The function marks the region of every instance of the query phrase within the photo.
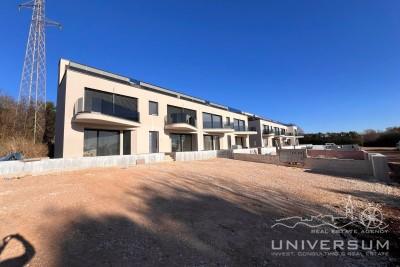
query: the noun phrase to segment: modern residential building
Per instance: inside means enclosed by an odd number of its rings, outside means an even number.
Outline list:
[[[276,146],[278,141],[283,146],[290,146],[299,145],[299,138],[304,138],[298,134],[298,129],[296,125],[290,124],[286,124],[252,115],[253,116],[249,115],[248,122],[250,129],[255,130],[258,134],[250,136],[250,147],[272,147]]]
[[[116,155],[141,154],[145,153],[214,150],[227,149],[234,147],[249,147],[249,137],[259,133],[248,129],[248,115],[237,110],[147,83],[62,59],[59,64],[59,72],[57,101],[55,157],[70,157]]]

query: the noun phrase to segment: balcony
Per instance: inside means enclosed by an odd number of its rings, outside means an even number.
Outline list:
[[[222,125],[222,123],[214,123],[204,122],[203,124],[203,128],[206,133],[229,133],[234,132],[233,125],[231,124],[226,124],[226,123]]]
[[[267,136],[271,136],[275,135],[275,132],[273,131],[264,129],[262,133],[263,135]]]
[[[277,130],[279,131],[273,131],[274,133],[274,135],[279,136],[285,136],[285,133],[281,131]]]
[[[234,128],[234,133],[237,135],[252,135],[257,134],[257,132],[255,128],[251,127],[251,128],[244,126],[234,125],[233,130]]]
[[[91,108],[85,108],[84,105],[83,98],[79,98],[75,103],[74,108],[74,115],[71,122],[78,123],[87,125],[90,124],[94,124],[98,126],[108,126],[120,128],[134,128],[140,126],[140,113],[136,111],[130,110],[124,107],[119,106],[104,100],[98,102],[101,104]]]
[[[168,130],[175,130],[179,131],[192,132],[197,131],[197,123],[196,118],[191,115],[192,114],[182,113],[170,113],[172,114],[168,114],[165,118],[165,129]]]

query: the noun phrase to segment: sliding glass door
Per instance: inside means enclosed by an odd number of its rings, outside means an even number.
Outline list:
[[[192,142],[192,135],[188,134],[170,134],[171,142],[171,151],[174,152],[193,151]]]
[[[236,136],[235,139],[235,144],[242,147],[243,149],[244,147],[244,141],[242,137],[240,137]]]
[[[220,150],[220,147],[219,136],[208,135],[204,135],[204,150]]]
[[[116,155],[120,155],[120,131],[104,130],[100,130],[84,129],[84,156],[99,156]]]

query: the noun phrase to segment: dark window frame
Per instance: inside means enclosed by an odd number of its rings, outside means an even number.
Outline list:
[[[239,136],[235,136],[235,145],[241,145],[242,148],[244,148],[245,141],[243,137]],[[238,144],[237,140],[240,140],[240,144]]]
[[[149,131],[149,153],[155,153],[159,153],[159,132],[157,131]],[[156,135],[156,151],[154,152],[152,150],[152,141],[151,136],[152,138],[152,133],[155,133]]]
[[[122,131],[123,139],[122,143],[123,145],[123,155],[131,155],[132,139],[132,134],[131,130],[124,130]],[[129,145],[127,144],[128,142],[129,144]],[[130,138],[127,138],[128,137]]]
[[[234,120],[234,129],[237,131],[245,131],[246,127],[245,120],[235,119]]]
[[[194,151],[193,148],[193,144],[194,138],[193,134],[186,134],[176,133],[172,133],[170,134],[171,144],[172,142],[172,136],[177,136],[179,137],[179,141],[181,149],[180,151],[173,151],[171,146],[171,151],[174,152],[181,152],[190,151]],[[182,149],[184,148],[182,136],[190,136],[191,141],[190,144],[190,150],[186,150]],[[172,144],[171,145],[172,147]]]
[[[167,105],[167,112],[166,121],[168,124],[175,123],[187,123],[195,127],[197,127],[197,111],[195,110],[190,109],[172,105]],[[171,112],[174,108],[176,112]]]
[[[203,128],[206,129],[212,129],[223,128],[223,117],[221,115],[213,114],[214,113],[203,112]],[[210,115],[211,119],[211,127],[206,126],[205,123],[204,119],[204,115]],[[219,120],[218,122],[214,120],[214,117],[219,118]],[[217,125],[214,125],[215,124]]]
[[[211,143],[212,149],[207,149],[204,147],[203,149],[206,151],[219,150],[221,149],[220,142],[220,136],[214,135],[203,135],[203,144],[207,143],[205,141],[206,137],[211,137]],[[218,144],[218,149],[217,147]]]
[[[84,89],[84,112],[98,112],[102,114],[108,115],[133,121],[140,122],[140,115],[138,111],[139,109],[139,103],[138,98],[110,92],[100,90],[86,87]],[[88,102],[90,97],[86,94],[91,92],[101,94],[112,97],[106,101],[101,101],[100,106],[96,109],[100,108],[100,111],[96,110],[93,105],[93,102]],[[116,97],[120,98],[120,101],[130,100],[134,103],[132,108],[129,107],[127,108],[123,106],[116,103]],[[131,116],[127,116],[128,113]],[[101,98],[97,100],[102,100]]]
[[[121,131],[119,130],[101,129],[95,128],[84,128],[84,138],[83,155],[84,155],[86,151],[85,150],[85,131],[96,131],[96,157],[101,156],[109,156],[107,155],[98,155],[99,147],[99,133],[102,132],[118,132],[118,154],[111,154],[114,155],[121,155]]]
[[[149,115],[156,116],[160,115],[159,114],[159,103],[155,101],[149,101]],[[156,106],[156,112],[154,113],[152,113],[151,104],[155,104]]]

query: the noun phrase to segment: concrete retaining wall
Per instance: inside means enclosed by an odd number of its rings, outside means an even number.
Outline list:
[[[328,172],[336,174],[349,175],[373,176],[371,165],[369,160],[340,159],[318,158],[306,158],[304,168],[309,169],[315,171]]]
[[[368,158],[363,160],[330,158],[313,158],[309,157],[305,158],[303,167],[313,171],[344,175],[369,176],[385,182],[390,182],[389,173],[389,169],[387,159],[383,154],[373,154],[369,153]],[[243,153],[233,153],[233,159],[238,160],[257,162],[280,165],[285,165],[285,162],[276,155],[245,154]]]
[[[299,163],[304,164],[304,162],[307,156],[306,149],[281,149],[278,154],[280,162],[287,163]]]
[[[135,165],[142,162],[146,163],[151,163],[164,161],[165,155],[164,153],[155,153],[153,154],[125,155],[123,156],[111,156],[91,157],[48,159],[37,161],[28,162],[16,161],[0,162],[0,177],[9,178],[31,175],[35,175],[58,172],[77,170],[89,168],[114,167],[115,166],[126,167]]]
[[[268,155],[250,154],[234,153],[233,155],[233,159],[238,160],[255,162],[262,163],[274,164],[279,165],[281,164],[277,155]]]
[[[244,149],[222,150],[200,151],[175,152],[171,154],[173,158],[177,161],[184,161],[201,160],[205,160],[215,158],[228,158],[232,159],[234,158],[234,154],[238,153],[245,154],[258,154],[258,148],[252,148],[248,149]]]
[[[368,153],[368,159],[371,164],[371,167],[374,177],[385,181],[390,181],[389,170],[390,172],[387,157],[381,154],[377,153]]]
[[[258,152],[258,148],[249,148],[245,149],[235,149],[231,152],[235,154],[236,153],[251,154],[258,154],[259,150]]]
[[[265,154],[276,155],[276,148],[274,147],[264,147],[260,148],[260,154],[265,155]]]
[[[368,154],[363,151],[352,150],[322,150],[311,149],[307,150],[307,155],[310,157],[317,157],[332,158],[347,159],[351,159],[362,160],[367,159],[367,155]]]
[[[201,160],[205,160],[219,157],[224,158],[230,158],[231,151],[227,150],[212,150],[210,151],[196,151],[178,152],[172,153],[172,157],[177,161],[184,161]]]

